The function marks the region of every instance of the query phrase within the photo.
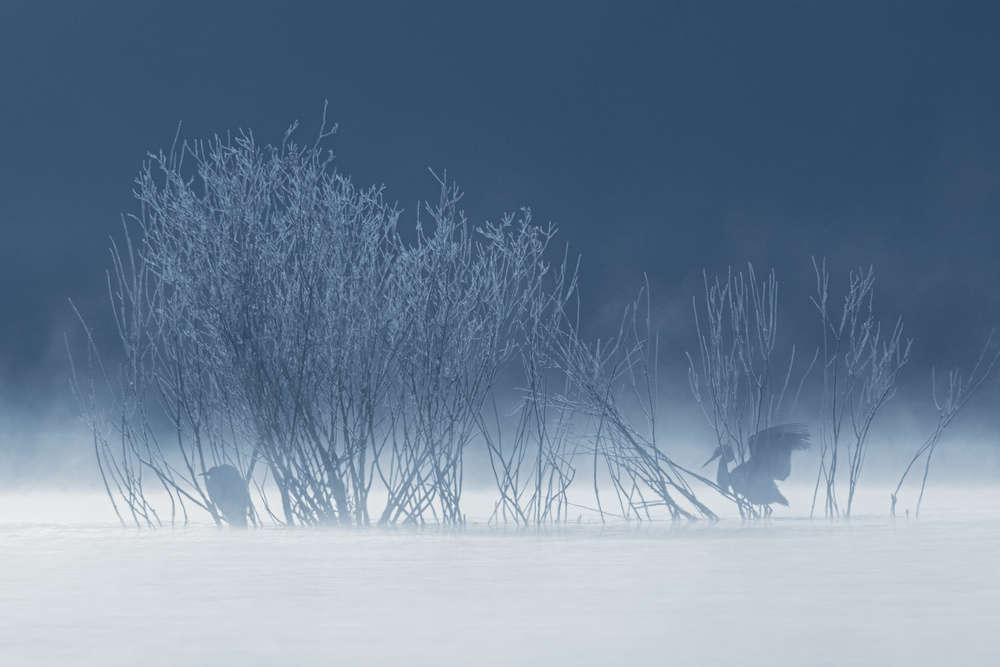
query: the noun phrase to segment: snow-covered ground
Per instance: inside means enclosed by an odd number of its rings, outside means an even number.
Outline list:
[[[476,522],[463,530],[287,530],[274,528],[238,533],[201,523],[182,529],[137,532],[112,525],[100,497],[51,497],[47,507],[40,496],[0,498],[0,661],[4,665],[661,665],[889,665],[1000,665],[1000,512],[995,512],[996,492],[986,489],[959,510],[942,501],[955,497],[940,489],[928,498],[920,522],[870,513],[846,523],[781,517],[752,525],[728,518],[716,524],[575,524],[548,530],[495,529]],[[94,512],[103,512],[98,523],[84,522]]]

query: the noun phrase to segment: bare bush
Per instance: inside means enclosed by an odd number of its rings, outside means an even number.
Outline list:
[[[947,393],[943,396],[939,396],[937,382],[932,368],[932,396],[938,415],[938,419],[929,436],[918,448],[905,469],[895,489],[891,494],[891,516],[895,517],[896,507],[900,491],[910,471],[923,456],[925,464],[914,516],[918,518],[934,453],[946,428],[953,420],[965,404],[980,387],[992,371],[1000,357],[1000,350],[990,358],[986,356],[994,335],[992,331],[984,348],[968,376],[964,379],[958,367],[949,372]]]
[[[673,519],[717,518],[715,514],[699,500],[690,485],[687,477],[699,477],[680,466],[667,454],[658,439],[658,340],[651,329],[648,288],[626,311],[617,335],[608,342],[588,344],[580,339],[573,328],[558,337],[560,362],[570,380],[569,393],[562,402],[587,419],[580,436],[582,443],[588,445],[593,459],[593,489],[598,512],[604,522],[606,514],[640,520],[653,518],[652,511],[659,507],[665,508]],[[599,473],[603,470],[612,484],[618,512],[610,511],[601,501]]]
[[[817,295],[812,300],[820,315],[823,333],[823,390],[820,427],[820,463],[810,515],[814,513],[820,488],[824,490],[824,511],[827,517],[850,516],[852,504],[868,450],[870,429],[878,411],[895,395],[898,373],[908,360],[911,342],[902,340],[902,321],[898,320],[888,335],[883,335],[881,324],[874,318],[873,305],[874,270],[852,272],[839,319],[833,319],[829,310],[828,273],[824,262],[818,265],[814,258],[813,262],[817,280]],[[846,506],[842,509],[836,495],[841,454],[846,455],[848,466],[848,493]]]
[[[568,256],[556,267],[543,262],[544,251],[555,231],[550,227],[543,235],[532,234],[532,242],[496,243],[518,265],[532,267],[520,273],[529,277],[519,300],[522,313],[516,320],[519,365],[515,361],[512,375],[521,383],[518,403],[511,412],[503,414],[498,406],[500,398],[491,390],[488,410],[481,412],[480,432],[485,441],[492,471],[500,495],[490,520],[512,520],[519,524],[534,525],[567,521],[570,507],[568,490],[576,475],[574,461],[578,447],[572,428],[576,412],[574,408],[558,401],[559,387],[565,391],[568,380],[559,363],[556,342],[566,336],[575,337],[576,327],[567,317],[568,302],[576,291],[576,271],[569,271]],[[486,232],[498,241],[500,228]],[[522,235],[532,229],[523,224],[517,233]],[[504,226],[510,226],[512,219],[507,219]],[[514,427],[507,426],[513,418]]]
[[[434,229],[418,226],[416,242],[404,245],[397,231],[399,212],[384,202],[380,188],[361,190],[333,169],[318,144],[306,148],[291,141],[291,128],[280,146],[258,147],[251,134],[182,146],[180,150],[152,155],[136,183],[142,213],[130,219],[124,248],[113,247],[109,285],[124,359],[117,379],[104,374],[95,342],[88,338],[88,379],[75,382],[84,417],[94,434],[96,452],[112,503],[121,504],[137,525],[161,525],[150,481],[161,487],[171,502],[171,521],[187,521],[189,506],[207,510],[218,524],[227,518],[213,505],[204,484],[206,470],[229,464],[258,492],[251,514],[286,524],[356,524],[436,521],[462,524],[463,451],[476,438],[485,439],[505,472],[497,477],[504,499],[514,497],[521,516],[539,522],[565,516],[565,490],[573,476],[564,426],[550,432],[545,376],[553,363],[546,339],[563,321],[564,306],[576,283],[565,263],[556,271],[543,259],[554,230],[531,225],[529,213],[475,230],[458,210],[459,191],[442,179],[440,204],[427,208]],[[501,379],[525,378],[518,451],[504,450],[484,412]],[[538,443],[529,497],[512,465],[523,454],[526,438]],[[370,505],[376,489],[385,495],[385,505],[373,515]]]
[[[705,274],[705,303],[704,318],[700,317],[697,299],[693,301],[699,345],[699,364],[689,355],[689,384],[716,437],[721,458],[720,465],[725,466],[727,458],[738,466],[748,464],[753,454],[751,442],[754,435],[783,421],[779,416],[793,413],[802,385],[812,366],[812,362],[803,373],[790,403],[784,401],[795,364],[795,347],[791,348],[786,369],[782,372],[776,361],[778,286],[773,270],[759,284],[752,265],[748,265],[747,274],[730,272],[723,282],[718,277],[711,284]],[[740,493],[712,484],[722,493],[738,504],[742,517],[760,517],[767,509],[755,505]]]
[[[379,472],[391,495],[381,521],[415,520],[427,510],[444,523],[464,523],[460,507],[463,476],[463,450],[475,438],[484,438],[495,465],[504,458],[499,434],[493,434],[484,413],[500,382],[517,358],[532,359],[540,354],[543,319],[560,310],[567,297],[565,263],[554,279],[543,256],[554,230],[532,226],[528,210],[519,220],[509,215],[499,224],[474,231],[457,207],[461,195],[455,187],[441,181],[442,197],[437,207],[427,207],[435,228],[430,234],[419,227],[416,244],[400,253],[397,263],[397,290],[402,295],[400,312],[408,330],[399,357],[395,402],[406,408],[399,413],[387,470]],[[511,476],[497,478],[502,497],[510,501]],[[525,394],[525,413],[537,407],[533,402],[539,388],[528,388]],[[534,518],[545,520],[544,512]],[[538,371],[526,365],[526,372]]]

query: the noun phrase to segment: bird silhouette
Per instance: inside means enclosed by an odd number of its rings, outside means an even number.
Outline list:
[[[776,503],[788,507],[788,501],[780,492],[775,482],[787,479],[791,471],[791,452],[797,450],[809,449],[809,430],[804,424],[781,424],[761,430],[748,438],[747,445],[748,457],[731,470],[728,465],[736,459],[730,445],[718,446],[706,466],[718,457],[717,485],[724,491],[732,490],[734,494],[743,498],[751,504],[763,506],[765,515],[771,514],[771,505]]]
[[[232,527],[247,528],[247,517],[250,500],[246,482],[238,470],[231,465],[223,464],[209,469],[201,474],[205,479],[205,485],[209,498],[222,516]]]

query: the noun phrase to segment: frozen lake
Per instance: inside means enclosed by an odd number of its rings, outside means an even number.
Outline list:
[[[0,526],[0,653],[3,665],[297,665],[610,665],[614,664],[767,665],[1000,665],[1000,522],[994,516],[932,513],[919,521],[870,516],[839,523],[783,518],[749,526],[728,518],[716,524],[623,526],[575,525],[546,530],[492,529],[477,523],[460,532],[437,530],[287,530],[272,528],[237,534],[205,524],[140,533],[104,523],[7,523]]]

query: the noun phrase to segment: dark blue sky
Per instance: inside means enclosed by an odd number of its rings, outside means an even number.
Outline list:
[[[301,120],[300,139],[314,137],[325,100],[339,129],[331,144],[339,168],[361,184],[383,183],[412,219],[417,200],[438,195],[428,169],[446,170],[466,190],[466,212],[477,222],[529,205],[536,220],[555,222],[574,253],[583,253],[582,293],[595,323],[617,315],[648,273],[667,358],[680,362],[691,337],[690,297],[700,291],[701,270],[717,273],[752,260],[759,269],[776,268],[782,287],[783,322],[807,346],[818,328],[808,298],[813,286],[811,255],[827,257],[836,283],[854,266],[873,264],[877,273],[876,306],[887,320],[901,314],[915,344],[914,371],[919,378],[931,364],[969,363],[1000,314],[1000,2],[612,2],[353,3],[59,2],[4,0],[0,12],[0,374],[21,396],[65,387],[64,331],[74,332],[68,297],[98,322],[105,312],[104,276],[109,235],[120,232],[121,214],[136,211],[130,190],[146,152],[168,148],[179,125],[188,140],[248,127],[264,142],[277,141],[290,122]]]

